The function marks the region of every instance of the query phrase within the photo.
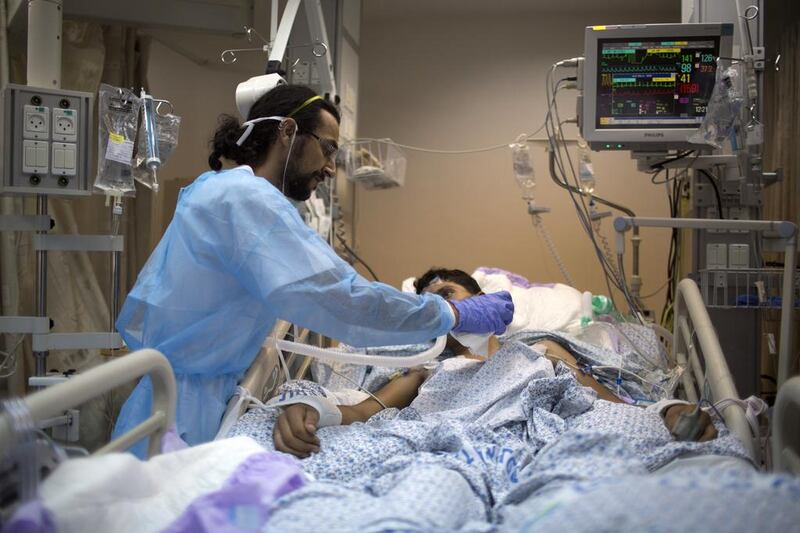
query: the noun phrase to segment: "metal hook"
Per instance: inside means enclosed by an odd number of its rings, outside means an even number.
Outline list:
[[[327,54],[329,49],[326,43],[319,41],[317,41],[312,48],[312,54],[316,57],[322,57]],[[318,47],[321,47],[321,51],[318,53]]]
[[[743,14],[743,18],[748,21],[753,20],[758,17],[759,13],[759,7],[756,5],[749,5],[745,10]],[[752,11],[752,14],[747,14]]]
[[[235,63],[238,59],[236,52],[264,52],[269,53],[271,47],[269,42],[259,33],[253,27],[244,26],[246,37],[248,42],[252,43],[254,35],[260,39],[264,44],[258,48],[227,49],[221,52],[220,58],[223,63],[228,64]]]
[[[166,100],[155,99],[154,102],[156,102],[155,112],[161,116],[171,115],[174,111],[174,106],[170,101]],[[160,113],[160,107],[164,104],[169,105],[169,111],[166,113]]]
[[[256,30],[252,27],[244,26],[247,37],[248,42],[253,42],[253,35],[257,36],[265,45],[270,43]]]
[[[329,48],[327,44],[321,41],[316,41],[312,43],[299,44],[286,47],[290,49],[312,47],[312,54],[316,57],[321,57],[325,56],[328,52]]]
[[[239,59],[236,55],[237,52],[269,52],[269,46],[267,45],[262,46],[264,47],[258,48],[227,49],[222,52],[220,58],[223,63],[230,64],[234,63]]]
[[[236,63],[237,59],[234,49],[227,49],[222,52],[220,58],[223,63],[229,64]]]
[[[781,57],[782,57],[780,53],[778,53],[774,61],[774,70],[777,72],[781,71],[780,70],[780,63]]]

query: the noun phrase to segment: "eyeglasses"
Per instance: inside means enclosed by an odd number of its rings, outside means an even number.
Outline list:
[[[312,132],[305,132],[309,135],[315,138],[318,142],[322,151],[323,155],[326,159],[330,159],[335,161],[338,153],[339,149],[338,145],[334,142],[327,139],[324,139]]]

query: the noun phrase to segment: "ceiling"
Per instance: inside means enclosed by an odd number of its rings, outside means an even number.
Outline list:
[[[365,21],[417,17],[424,14],[431,17],[491,15],[500,12],[555,14],[584,13],[588,12],[601,14],[605,12],[617,13],[630,9],[639,14],[674,14],[674,19],[680,16],[681,0],[363,0],[363,14]]]

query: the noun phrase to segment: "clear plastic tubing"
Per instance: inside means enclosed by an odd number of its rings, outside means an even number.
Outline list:
[[[263,346],[267,348],[274,346],[285,351],[300,354],[324,361],[329,361],[365,365],[392,367],[413,367],[421,365],[434,359],[442,353],[446,345],[447,336],[445,335],[437,338],[432,347],[418,354],[407,356],[395,356],[369,355],[353,353],[347,353],[337,350],[325,349],[305,344],[268,337]]]

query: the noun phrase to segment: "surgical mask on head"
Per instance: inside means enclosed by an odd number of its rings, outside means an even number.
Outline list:
[[[324,181],[325,177],[322,171],[317,171],[309,173],[300,173],[297,159],[292,159],[293,150],[297,135],[297,128],[292,135],[287,156],[285,161],[280,190],[286,196],[297,201],[304,201],[310,198],[312,190],[310,186],[313,180]],[[278,116],[271,116],[267,117],[262,117],[246,121],[241,125],[246,129],[236,142],[237,146],[241,146],[248,138],[257,123],[265,121],[284,121],[288,117]]]
[[[245,130],[236,142],[236,146],[241,146],[245,142],[252,132],[257,123],[265,121],[274,121],[283,122],[288,117],[280,116],[271,116],[267,117],[261,117],[244,122],[242,126]],[[294,192],[293,185],[290,185],[290,194],[285,190],[287,173],[290,167],[290,162],[292,151],[296,138],[296,128],[291,137],[289,149],[284,166],[281,182],[281,192],[286,195],[294,199],[298,199],[291,193]],[[304,200],[309,197],[307,196],[298,200]],[[296,180],[290,179],[291,184]]]

